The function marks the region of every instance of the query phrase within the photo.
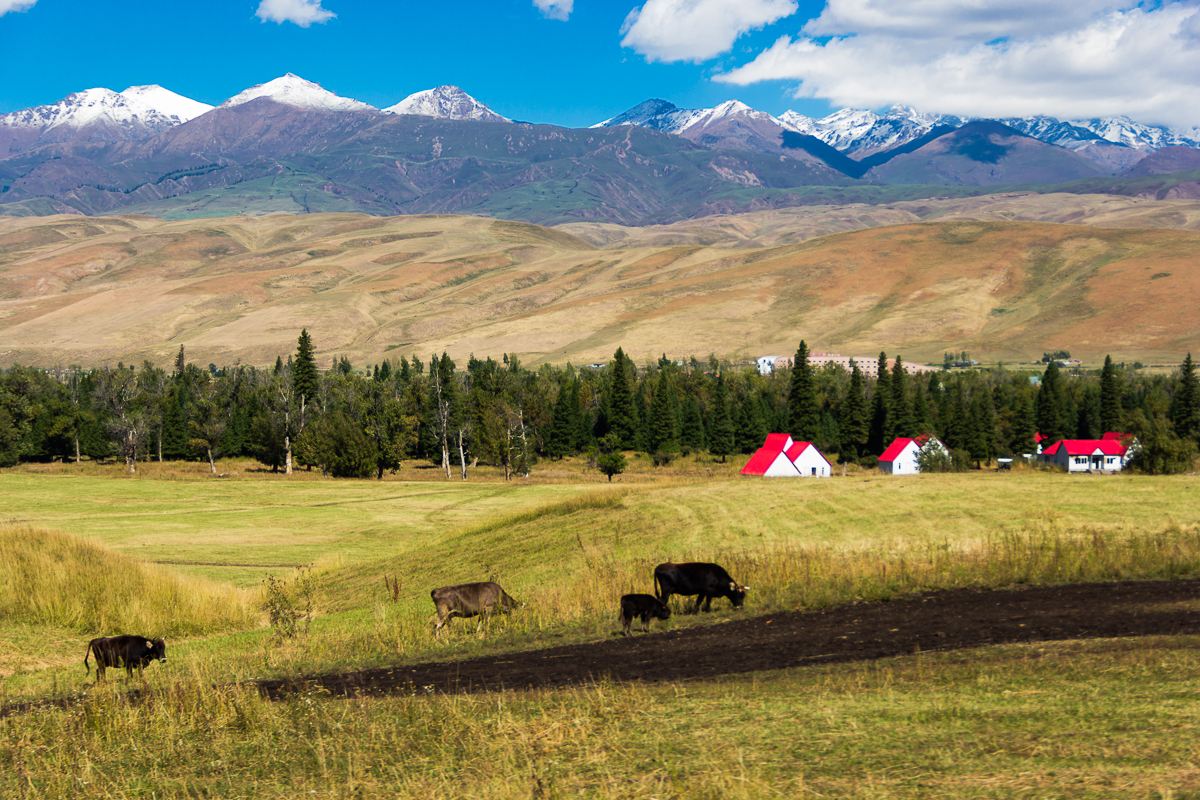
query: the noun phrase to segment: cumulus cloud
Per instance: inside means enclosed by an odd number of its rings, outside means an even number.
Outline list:
[[[322,0],[261,0],[257,9],[256,14],[262,21],[279,23],[290,22],[306,28],[313,24],[318,24],[326,22],[337,15],[322,7]]]
[[[622,27],[623,38],[621,44],[634,50],[652,61],[702,61],[728,51],[738,36],[793,14],[797,11],[797,0],[647,0],[641,7],[636,7],[629,13]]]
[[[37,0],[0,0],[0,17],[10,12],[24,11],[34,6]]]
[[[566,21],[570,16],[573,10],[573,4],[574,0],[533,0],[534,4],[545,17],[552,19]]]
[[[891,14],[883,14],[883,0],[831,0],[822,14],[807,25],[801,36],[784,36],[750,62],[716,78],[736,86],[778,79],[799,81],[795,96],[822,98],[840,106],[876,107],[899,102],[927,110],[969,116],[1009,116],[1045,114],[1068,118],[1120,115],[1176,126],[1200,124],[1200,3],[1191,0],[1149,5],[1088,0],[1042,6],[1021,0],[954,2],[950,0],[906,0],[907,14],[897,0],[886,2]]]

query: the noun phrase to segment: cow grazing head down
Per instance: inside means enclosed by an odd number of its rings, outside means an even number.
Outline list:
[[[746,595],[750,587],[744,585],[740,585],[732,580],[729,585],[729,590],[728,597],[735,608],[739,608],[743,606]]]

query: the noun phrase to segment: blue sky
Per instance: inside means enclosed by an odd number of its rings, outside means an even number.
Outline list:
[[[504,115],[517,119],[572,125],[592,124],[649,97],[663,97],[684,106],[707,106],[734,97],[773,113],[792,107],[823,112],[827,103],[792,99],[790,82],[776,81],[742,87],[716,83],[709,78],[727,66],[747,60],[782,33],[798,31],[800,16],[747,34],[728,55],[701,62],[653,63],[621,43],[621,26],[635,2],[578,0],[566,21],[545,17],[530,0],[468,0],[464,2],[369,2],[365,0],[324,0],[323,6],[337,17],[307,27],[261,20],[255,15],[257,0],[140,2],[93,0],[40,0],[32,7],[0,17],[0,112],[54,101],[73,91],[100,85],[117,91],[136,84],[154,83],[214,105],[243,89],[290,71],[334,91],[379,106],[390,105],[411,92],[446,83],[457,84]]]
[[[0,112],[53,101],[76,89],[155,83],[211,104],[288,71],[379,107],[438,83],[456,83],[499,112],[516,119],[572,125],[591,124],[652,96],[688,107],[708,106],[733,97],[775,114],[789,108],[813,115],[843,106],[878,108],[900,102],[926,111],[975,116],[1052,115],[1067,119],[1119,115],[1185,129],[1200,125],[1200,0],[651,0],[139,0],[0,0]]]

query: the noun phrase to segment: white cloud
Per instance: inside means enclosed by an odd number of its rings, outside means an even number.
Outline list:
[[[748,31],[758,28],[795,13],[797,9],[797,0],[646,0],[643,6],[631,10],[624,23],[622,45],[631,48],[651,61],[704,61],[729,50],[737,38]]]
[[[552,19],[564,21],[569,18],[573,10],[573,4],[574,0],[533,0],[534,4],[545,17]]]
[[[34,6],[37,0],[0,0],[0,17],[10,12],[24,11]]]
[[[256,14],[262,21],[279,23],[290,22],[306,28],[313,24],[318,24],[326,22],[337,15],[321,6],[322,0],[261,0],[257,10]]]
[[[795,96],[823,98],[837,105],[872,107],[901,103],[932,111],[970,116],[1008,116],[1042,114],[1071,118],[1125,114],[1145,121],[1180,126],[1200,124],[1200,5],[1195,0],[1140,6],[1101,0],[1074,0],[1069,4],[1049,4],[1031,22],[1032,4],[1021,0],[996,3],[907,0],[911,14],[897,8],[899,0],[889,0],[890,15],[880,14],[881,0],[830,0],[824,12],[797,37],[783,37],[749,63],[716,78],[737,85],[780,79],[800,81]],[[1088,9],[1082,16],[1074,4]]]

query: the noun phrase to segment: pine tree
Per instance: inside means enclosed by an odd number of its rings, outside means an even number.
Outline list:
[[[730,413],[728,391],[724,375],[718,375],[714,399],[714,405],[710,421],[709,450],[712,454],[721,458],[722,463],[734,452],[735,444],[734,427]]]
[[[1036,432],[1036,414],[1034,400],[1030,393],[1026,391],[1018,394],[1013,412],[1011,434],[1008,444],[1013,453],[1020,453],[1035,452],[1036,446],[1034,436]]]
[[[680,443],[686,452],[699,452],[705,448],[706,436],[700,404],[698,399],[694,393],[689,393],[683,406],[683,410],[680,431]]]
[[[1185,439],[1191,439],[1200,442],[1200,380],[1190,351],[1182,362],[1172,401],[1171,415],[1176,435]]]
[[[299,429],[302,431],[306,424],[307,407],[316,396],[319,388],[319,379],[315,359],[313,343],[307,329],[303,329],[298,339],[297,350],[292,365],[291,374],[294,394],[300,410]]]
[[[181,344],[176,357],[174,375],[177,377],[182,375],[186,367],[186,359],[184,345]]]
[[[1043,374],[1037,398],[1036,413],[1036,422],[1039,432],[1052,443],[1060,440],[1066,437],[1066,429],[1064,408],[1065,404],[1064,389],[1059,368],[1055,361],[1051,360]]]
[[[553,458],[561,458],[574,450],[574,442],[578,425],[577,415],[578,411],[573,400],[577,399],[577,389],[574,389],[574,381],[560,385],[558,396],[552,412],[552,423],[545,442],[545,452]]]
[[[735,429],[735,442],[737,450],[742,453],[751,453],[763,445],[767,432],[761,404],[753,389],[748,389],[738,406]]]
[[[637,446],[638,432],[638,418],[635,404],[633,365],[625,355],[622,348],[618,348],[610,368],[610,381],[605,405],[606,413],[607,431],[615,434],[621,449],[633,449]]]
[[[889,439],[898,436],[912,437],[915,433],[913,419],[912,408],[907,387],[907,374],[900,355],[897,355],[892,369],[890,390],[891,394],[891,400],[889,412]]]
[[[872,409],[868,440],[868,450],[876,455],[880,455],[892,440],[887,436],[890,429],[889,416],[890,394],[890,381],[888,371],[886,354],[882,351],[879,356],[876,386],[872,400]]]
[[[995,454],[996,430],[996,420],[992,394],[988,386],[977,386],[972,399],[970,413],[969,436],[970,440],[968,446],[972,458],[979,462],[990,463]]]
[[[1120,377],[1110,355],[1106,355],[1100,379],[1100,427],[1105,431],[1122,431],[1122,406]]]
[[[810,441],[816,438],[819,424],[819,408],[812,369],[808,361],[808,348],[805,341],[801,340],[793,362],[788,400],[789,417],[788,426],[793,437],[801,441]]]
[[[864,377],[857,364],[852,359],[850,381],[847,394],[842,404],[842,415],[840,423],[840,453],[842,461],[851,461],[861,457],[867,445],[870,429]]]
[[[680,451],[679,433],[675,406],[674,389],[668,372],[660,371],[650,403],[646,450],[655,455],[656,459],[668,460]]]

